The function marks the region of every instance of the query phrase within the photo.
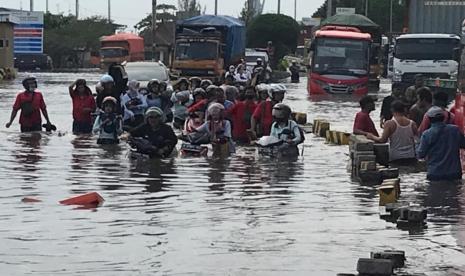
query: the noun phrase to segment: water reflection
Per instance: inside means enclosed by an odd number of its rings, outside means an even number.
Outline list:
[[[43,161],[45,156],[44,154],[43,147],[47,145],[48,141],[48,138],[40,133],[22,133],[24,134],[15,135],[12,139],[16,140],[12,146],[11,153],[15,159],[15,163],[14,170],[18,170],[20,174],[24,179],[26,183],[34,183],[39,177],[39,168],[38,164]]]

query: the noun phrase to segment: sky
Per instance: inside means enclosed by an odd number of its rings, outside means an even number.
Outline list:
[[[111,17],[116,23],[125,25],[131,28],[144,17],[151,12],[151,0],[111,0]],[[79,12],[80,19],[81,18],[97,15],[107,17],[107,0],[79,0],[80,7]],[[218,0],[218,13],[223,15],[238,16],[244,5],[245,0]],[[297,0],[297,19],[304,17],[309,17],[320,7],[324,0]],[[49,4],[49,11],[53,13],[61,12],[66,14],[70,13],[75,14],[75,0],[48,0]],[[0,7],[19,9],[29,10],[30,0],[0,0]],[[294,16],[294,0],[281,0],[281,12],[292,17]],[[206,6],[206,14],[214,14],[214,0],[199,0],[202,6]],[[266,0],[265,5],[264,12],[277,12],[277,0]],[[46,7],[46,0],[34,0],[34,10],[41,11],[45,11]],[[177,0],[158,0],[158,4],[172,4],[177,6]]]

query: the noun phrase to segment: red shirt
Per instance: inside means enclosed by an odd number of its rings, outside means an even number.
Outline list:
[[[425,131],[431,127],[431,125],[430,118],[425,114],[421,123],[418,129],[418,132],[420,136],[424,131]],[[455,115],[451,112],[444,110],[444,123],[449,124],[455,124]]]
[[[32,102],[33,111],[31,115],[27,117],[21,112],[19,123],[23,126],[27,127],[31,127],[35,125],[41,125],[42,121],[41,120],[41,115],[40,110],[45,111],[46,107],[42,94],[37,91],[32,94],[28,92],[22,92],[17,95],[13,108],[16,111],[20,110],[23,103],[28,102]]]
[[[272,123],[273,123],[272,110],[272,105],[271,101],[264,101],[257,105],[253,114],[253,118],[261,125],[262,129],[263,135],[266,136],[270,135]]]
[[[366,132],[370,133],[376,136],[379,136],[374,124],[368,113],[361,111],[356,114],[356,115],[353,127],[354,132],[357,129]]]
[[[92,117],[91,115],[92,111],[84,111],[85,108],[88,108],[94,111],[96,107],[96,103],[94,97],[90,94],[84,96],[80,96],[75,92],[74,91],[71,95],[73,106],[73,119],[78,122],[89,123],[93,122],[92,121]]]
[[[237,101],[235,105],[228,111],[231,117],[233,124],[232,135],[235,140],[239,140],[246,141],[248,140],[247,129],[250,129],[251,125],[250,120],[256,108],[257,104],[252,101]]]

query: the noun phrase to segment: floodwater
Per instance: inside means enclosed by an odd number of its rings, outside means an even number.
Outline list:
[[[323,140],[308,133],[303,156],[295,161],[281,161],[258,157],[253,148],[239,148],[237,154],[229,159],[177,158],[159,161],[130,160],[125,143],[115,148],[102,148],[96,145],[94,137],[77,137],[71,134],[71,102],[66,88],[75,78],[84,77],[92,84],[99,79],[97,74],[43,73],[35,75],[39,78],[39,89],[43,91],[51,119],[63,134],[20,135],[17,122],[9,129],[4,129],[23,74],[14,82],[0,84],[0,207],[0,268],[3,275],[319,275],[355,272],[357,258],[369,257],[370,251],[390,249],[406,250],[407,264],[401,275],[465,275],[465,192],[459,185],[433,185],[426,182],[424,172],[402,174],[402,201],[428,207],[428,229],[416,231],[400,230],[393,224],[380,219],[376,188],[351,181],[347,168],[348,147],[326,145]],[[358,104],[355,98],[308,99],[305,88],[306,79],[300,85],[290,84],[286,100],[296,111],[307,112],[310,120],[324,118],[331,121],[333,129],[350,130]],[[82,209],[59,205],[58,201],[73,195],[92,191],[100,193],[107,201],[98,209]],[[41,203],[22,203],[21,199],[27,196],[41,198]],[[389,94],[389,84],[384,83],[379,98]],[[372,118],[378,118],[380,100]]]

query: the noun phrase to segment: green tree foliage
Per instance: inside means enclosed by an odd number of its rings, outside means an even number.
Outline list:
[[[115,24],[109,24],[107,19],[100,17],[92,17],[81,20],[77,20],[73,15],[65,16],[61,14],[55,15],[47,12],[44,16],[44,52],[51,56],[55,65],[59,67],[65,63],[64,59],[75,56],[77,50],[96,51],[99,49],[100,45],[99,38],[105,35],[112,35],[115,31]]]
[[[176,7],[173,5],[161,4],[156,7],[157,13],[157,22],[167,22],[176,20],[176,16],[174,14],[175,10],[176,12]],[[136,26],[133,27],[142,33],[148,32],[146,31],[151,31],[152,23],[152,14],[149,14],[135,25]]]
[[[253,48],[266,48],[268,41],[272,41],[275,48],[275,60],[279,60],[287,54],[294,52],[297,46],[297,42],[300,31],[300,27],[294,19],[288,16],[280,14],[265,14],[259,16],[253,20],[247,29],[247,37],[248,47]]]

